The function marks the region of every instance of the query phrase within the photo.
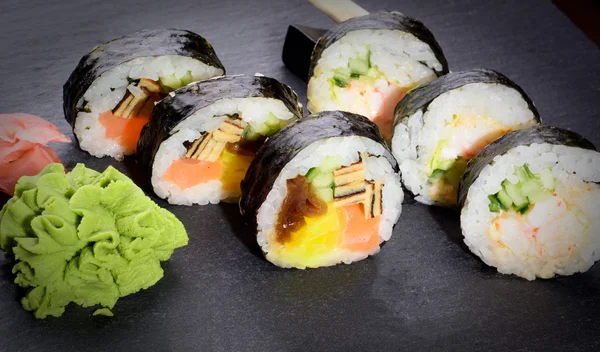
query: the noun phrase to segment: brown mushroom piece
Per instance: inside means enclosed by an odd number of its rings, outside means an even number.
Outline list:
[[[147,102],[150,97],[157,98],[153,100],[158,100],[158,96],[161,91],[160,85],[155,81],[145,78],[141,78],[137,84],[131,84],[127,89],[125,96],[113,111],[113,115],[128,118],[137,116]]]

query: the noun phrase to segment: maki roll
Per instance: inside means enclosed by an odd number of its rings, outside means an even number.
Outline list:
[[[215,204],[221,201],[237,201],[240,194],[240,184],[256,152],[266,139],[291,122],[302,117],[302,111],[295,92],[288,86],[274,79],[261,76],[241,76],[225,76],[191,84],[172,92],[154,108],[150,122],[143,128],[137,150],[138,162],[145,170],[157,195],[173,204]]]
[[[415,195],[415,199],[421,203],[452,207],[457,206],[457,187],[467,163],[471,159],[487,145],[509,132],[530,127],[540,122],[539,115],[534,105],[521,88],[505,76],[495,71],[483,69],[475,69],[461,72],[451,73],[414,89],[396,106],[394,132],[391,144],[393,154],[397,158],[405,187]]]
[[[312,113],[329,110],[342,110],[366,116],[377,124],[384,137],[389,140],[392,130],[394,108],[408,90],[448,72],[448,65],[441,48],[430,31],[421,22],[396,12],[379,12],[350,19],[339,24],[320,38],[314,49],[309,70],[308,97],[308,110]]]
[[[473,253],[479,256],[486,264],[496,267],[500,273],[517,275],[529,280],[585,272],[600,258],[600,218],[597,213],[600,208],[600,154],[591,143],[575,133],[557,128],[538,125],[528,129],[510,133],[493,143],[470,162],[460,183],[459,198],[461,209],[461,225],[465,242]]]
[[[206,79],[224,74],[225,70],[212,47],[204,38],[192,32],[176,29],[159,29],[142,31],[113,40],[97,46],[88,54],[83,57],[63,87],[63,106],[65,117],[72,126],[80,148],[97,157],[110,156],[120,160],[125,155],[133,154],[142,128],[148,121],[155,103],[171,91],[192,82]]]
[[[328,266],[340,263],[351,263],[378,253],[381,245],[391,237],[393,227],[400,216],[403,194],[396,162],[375,125],[363,116],[337,111],[328,111],[315,114],[305,119],[293,123],[268,140],[258,152],[242,182],[242,196],[240,200],[240,210],[256,227],[258,244],[269,261],[278,266],[299,268]]]

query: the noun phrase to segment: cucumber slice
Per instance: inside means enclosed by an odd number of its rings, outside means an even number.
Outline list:
[[[525,206],[529,204],[527,198],[522,194],[517,185],[513,184],[508,181],[504,181],[502,185],[508,195],[512,200],[514,204],[515,210],[520,210]]]
[[[368,61],[363,59],[357,58],[351,58],[350,60],[349,58],[348,66],[352,74],[365,75],[367,74],[369,69],[369,65]]]
[[[431,174],[429,178],[430,183],[431,182],[434,182],[440,179],[444,176],[445,170],[437,169],[435,169]]]
[[[326,173],[331,172],[338,169],[342,166],[340,158],[336,156],[329,156],[324,159],[324,160],[319,167],[318,167],[321,173]]]
[[[534,195],[542,191],[542,187],[540,183],[532,179],[530,179],[521,184],[521,183],[517,186],[521,188],[520,189],[522,194],[527,197]]]
[[[279,126],[275,126],[277,127],[269,127],[269,129],[265,136],[269,137],[273,135],[279,131],[280,130]]]
[[[455,164],[456,160],[457,159],[451,159],[449,160],[439,161],[438,160],[436,169],[447,170],[448,170]]]
[[[333,70],[334,75],[338,75],[347,78],[350,76],[351,72],[348,68],[341,67]]]
[[[360,78],[361,75],[356,73],[351,73],[350,76],[351,79],[356,79]]]
[[[530,204],[534,204],[545,200],[552,196],[551,192],[540,188],[537,192],[532,193],[527,196],[528,199]]]
[[[529,202],[528,204],[517,210],[520,213],[524,215],[528,213],[530,208],[529,207]]]
[[[312,182],[320,173],[320,172],[318,167],[314,167],[310,169],[305,176],[307,178],[308,182]]]
[[[524,164],[523,167],[523,168],[529,177],[529,178],[533,178],[537,177],[530,171],[528,164]]]
[[[502,206],[497,197],[493,195],[489,195],[488,198],[490,200],[489,209],[492,212],[499,212],[502,208]]]
[[[464,173],[467,164],[467,160],[463,158],[459,157],[446,172],[445,176],[449,183],[458,186],[460,179]]]
[[[325,202],[332,202],[334,197],[334,193],[332,188],[315,188],[314,191],[317,196]]]
[[[191,74],[191,71],[187,71],[185,75],[180,79],[182,86],[183,86],[187,85],[193,81],[193,78]]]
[[[249,124],[244,130],[241,137],[242,138],[246,140],[251,141],[258,140],[261,136],[260,134],[255,131],[254,130]]]
[[[370,67],[367,73],[367,75],[368,77],[377,78],[381,75],[381,73],[376,66],[372,66],[374,67]]]
[[[513,202],[509,195],[508,195],[504,189],[499,192],[498,192],[496,196],[498,200],[500,203],[501,208],[506,211],[508,211],[513,204]]]
[[[332,78],[328,80],[330,85],[330,90],[332,94],[333,99],[336,101],[338,101],[338,99],[337,95],[335,91],[335,86],[337,85],[334,80],[333,78]]]
[[[554,190],[555,186],[555,181],[552,175],[552,173],[550,169],[546,168],[547,169],[543,169],[539,176],[543,187],[548,190]]]
[[[166,90],[174,90],[182,86],[182,84],[180,80],[176,78],[174,74],[173,75],[166,77],[159,77],[159,83],[164,87],[169,88]]]
[[[349,80],[347,77],[336,75],[334,75],[333,80],[336,86],[343,88],[347,87],[349,82]]]
[[[527,182],[529,179],[529,177],[526,171],[523,167],[520,167],[515,169],[515,174],[519,179],[520,182],[523,183]]]
[[[257,133],[258,133],[264,136],[265,135],[266,135],[269,133],[270,129],[266,124],[262,123],[260,124],[250,123],[251,128]]]
[[[351,71],[345,68],[338,68],[333,71],[334,75],[333,80],[335,84],[336,85],[342,88],[344,88],[348,85],[350,77]]]
[[[280,121],[273,113],[269,113],[269,114],[266,121],[265,122],[266,125],[271,128],[273,127],[277,127],[278,130],[280,126]]]
[[[544,189],[542,184],[540,180],[536,178],[527,181],[521,185],[520,184],[521,193],[528,198],[528,203],[536,203],[544,200],[548,198],[551,194],[549,191]]]
[[[333,174],[331,173],[320,173],[312,180],[312,185],[318,188],[330,188],[334,185],[334,181]]]

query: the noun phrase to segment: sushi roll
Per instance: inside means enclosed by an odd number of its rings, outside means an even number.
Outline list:
[[[587,271],[600,257],[600,218],[597,213],[600,208],[600,154],[590,142],[573,132],[552,127],[539,125],[528,129],[509,133],[490,145],[469,163],[460,183],[459,200],[461,208],[461,225],[465,242],[473,253],[477,255],[487,264],[497,268],[500,273],[517,275],[530,280]]]
[[[258,244],[269,261],[278,266],[299,268],[328,266],[340,263],[351,263],[378,253],[381,245],[391,237],[393,227],[400,216],[403,193],[396,162],[375,125],[363,116],[337,111],[328,111],[311,115],[307,118],[293,123],[268,140],[258,152],[242,182],[242,196],[240,200],[240,210],[256,228]]]
[[[199,35],[185,30],[173,29],[159,29],[142,31],[113,40],[97,46],[89,53],[83,57],[63,87],[63,108],[66,119],[72,126],[80,147],[95,157],[109,156],[121,160],[123,156],[133,154],[142,128],[148,121],[155,103],[171,91],[194,81],[203,80],[224,74],[225,70],[211,45]]]
[[[170,203],[183,205],[217,203],[223,201],[237,202],[240,194],[240,183],[256,152],[266,139],[291,122],[302,117],[302,109],[295,92],[288,86],[274,79],[262,76],[239,76],[219,77],[191,84],[172,92],[154,108],[150,122],[143,128],[137,149],[138,162],[145,170],[156,194]]]
[[[534,126],[540,122],[539,114],[533,103],[521,88],[505,76],[495,71],[484,69],[474,69],[461,72],[451,73],[414,89],[396,106],[394,134],[391,143],[393,154],[397,158],[405,187],[414,194],[416,200],[422,203],[450,207],[457,207],[457,186],[468,161],[490,143],[509,132]]]
[[[309,69],[308,96],[308,110],[312,113],[329,110],[341,110],[363,115],[375,122],[386,140],[390,138],[392,131],[394,108],[408,90],[433,79],[448,72],[448,65],[441,48],[430,31],[421,22],[396,12],[379,12],[350,19],[339,24],[321,37],[314,48]]]

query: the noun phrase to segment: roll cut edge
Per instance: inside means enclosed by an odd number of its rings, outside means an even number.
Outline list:
[[[202,36],[189,31],[177,29],[158,29],[141,31],[121,37],[97,46],[89,53],[83,57],[63,87],[63,108],[66,120],[72,125],[80,147],[96,157],[109,156],[119,159],[134,152],[141,128],[147,123],[154,104],[171,91],[192,82],[206,79],[224,74],[225,70],[211,45]]]
[[[431,32],[419,21],[395,12],[378,12],[345,21],[336,26],[319,39],[314,49],[309,70],[308,95],[308,110],[312,113],[329,110],[342,110],[363,115],[376,123],[384,137],[389,141],[393,119],[393,110],[397,102],[401,100],[408,90],[448,73],[448,65],[441,48]]]
[[[293,121],[302,118],[302,109],[295,92],[288,86],[272,78],[261,76],[247,76],[239,75],[219,77],[191,84],[173,92],[154,107],[150,122],[143,128],[137,149],[138,162],[147,174],[156,194],[174,204],[204,204],[238,200],[240,193],[240,183],[257,150],[265,140]]]
[[[520,87],[505,76],[495,71],[484,69],[475,69],[466,71],[451,73],[411,90],[395,108],[394,127],[391,143],[392,150],[399,163],[403,176],[404,185],[414,195],[416,200],[423,203],[451,207],[457,207],[457,192],[458,184],[468,162],[490,143],[509,132],[526,128],[540,123],[539,113],[531,100]]]
[[[399,12],[392,12],[380,11],[363,16],[352,18],[337,25],[320,38],[313,51],[309,71],[309,77],[313,75],[316,66],[325,49],[326,49],[350,32],[360,30],[391,30],[404,32],[412,35],[430,47],[439,65],[434,66],[433,69],[439,77],[449,72],[448,64],[441,47],[430,30],[420,21],[404,15]],[[416,60],[428,66],[429,62]]]
[[[600,204],[600,154],[591,143],[576,133],[553,127],[538,125],[531,128],[510,133],[491,144],[468,164],[459,186],[459,204],[461,208],[461,225],[465,242],[473,253],[477,255],[487,264],[497,268],[500,273],[516,275],[531,280],[587,271],[600,257],[600,220],[597,215]]]
[[[253,160],[243,181],[240,209],[257,231],[257,242],[268,260],[278,266],[299,268],[327,266],[358,261],[378,252],[381,244],[391,238],[392,230],[400,215],[403,196],[397,164],[376,127],[372,122],[362,116],[340,111],[325,111],[292,123],[267,141]]]

